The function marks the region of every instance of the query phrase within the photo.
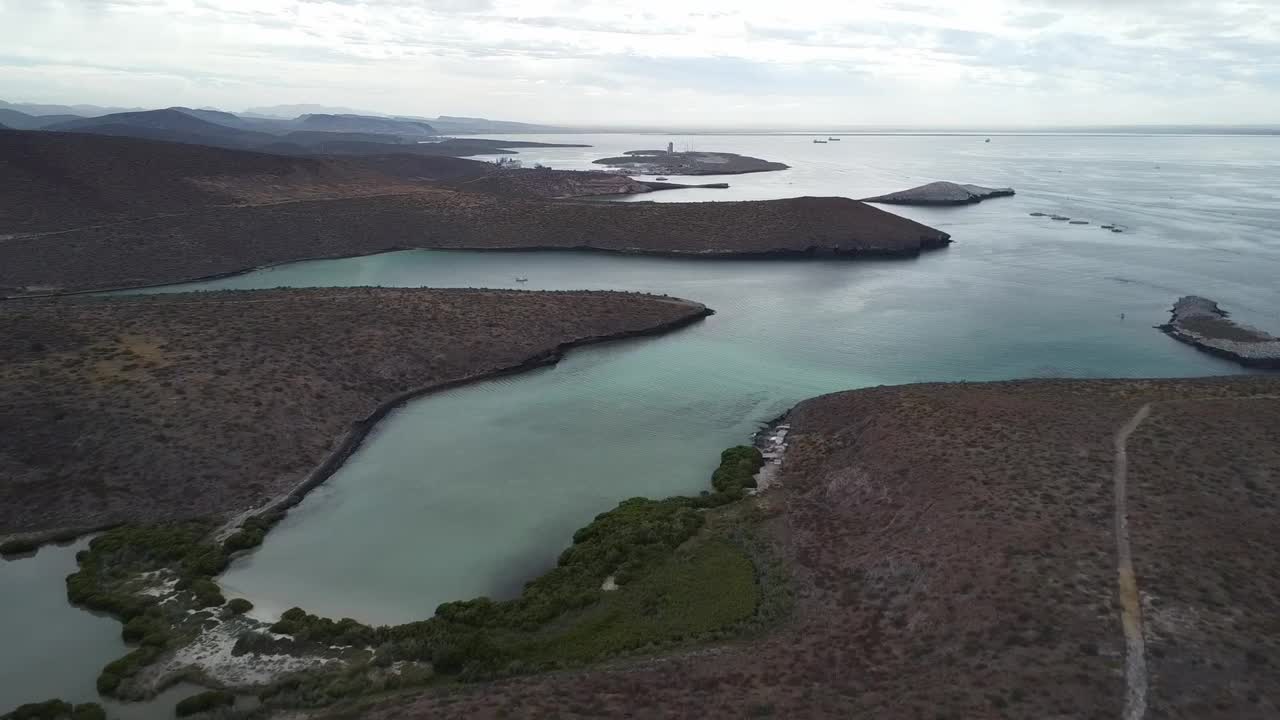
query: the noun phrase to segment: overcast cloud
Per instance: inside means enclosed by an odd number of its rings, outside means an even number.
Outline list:
[[[452,114],[574,124],[761,126],[1280,123],[1280,17],[1262,0],[880,0],[866,1],[648,0],[642,3],[582,0],[0,0],[0,100],[140,106],[213,106],[230,110],[285,103],[319,103],[414,115]]]

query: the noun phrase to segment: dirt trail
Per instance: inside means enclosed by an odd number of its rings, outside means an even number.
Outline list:
[[[1280,395],[1263,395],[1215,398],[1190,398],[1144,404],[1114,435],[1115,455],[1113,473],[1115,500],[1115,523],[1118,581],[1122,625],[1126,644],[1125,676],[1126,680],[1126,698],[1123,716],[1124,720],[1143,720],[1146,710],[1149,683],[1145,651],[1141,596],[1133,565],[1127,513],[1127,440],[1150,414],[1153,404],[1255,400],[1280,400]]]
[[[1119,429],[1114,437],[1115,455],[1113,474],[1115,498],[1115,519],[1119,594],[1126,647],[1125,678],[1126,682],[1126,695],[1123,720],[1141,720],[1146,712],[1148,679],[1141,611],[1141,599],[1133,566],[1126,506],[1127,488],[1127,440],[1150,413],[1150,403],[1143,405],[1126,424]]]

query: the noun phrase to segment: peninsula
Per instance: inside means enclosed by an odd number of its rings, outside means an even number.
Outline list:
[[[606,171],[581,171],[544,168],[517,168],[484,173],[478,177],[467,178],[453,184],[456,189],[471,192],[483,192],[508,197],[558,199],[643,194],[663,190],[688,189],[728,189],[728,184],[719,183],[705,184],[686,184],[636,180],[628,176]]]
[[[809,197],[764,201],[669,203],[598,203],[465,190],[471,167],[465,159],[388,156],[376,161],[287,157],[135,139],[8,131],[0,134],[0,165],[0,295],[25,295],[179,282],[304,259],[359,255],[398,249],[568,249],[699,257],[912,256],[950,243],[949,234],[845,197]],[[424,179],[427,172],[440,172],[444,180]]]
[[[659,150],[636,150],[626,152],[623,156],[598,159],[594,163],[627,170],[636,174],[653,175],[723,175],[773,171],[789,169],[788,165],[733,153],[713,152],[679,152]]]
[[[865,202],[888,204],[917,205],[960,205],[977,203],[988,198],[1012,196],[1016,193],[1010,188],[992,188],[969,184],[961,184],[949,182],[934,182],[901,191],[864,199]]]
[[[566,347],[613,338],[661,332],[699,320],[710,312],[702,305],[672,298],[627,293],[341,288],[0,301],[0,492],[0,536],[74,528],[95,528],[126,521],[161,521],[197,517],[226,517],[293,491],[328,456],[339,462],[389,407],[417,394],[492,375],[555,362]]]
[[[1230,359],[1247,367],[1280,369],[1280,339],[1263,331],[1231,320],[1228,313],[1220,308],[1216,302],[1199,296],[1184,296],[1175,303],[1172,309],[1170,322],[1158,327],[1171,337],[1209,353]]]
[[[1220,719],[1267,716],[1278,711],[1274,599],[1280,592],[1276,550],[1268,540],[1280,518],[1280,378],[1236,377],[1181,380],[1029,381],[911,385],[842,392],[802,402],[786,416],[785,450],[769,490],[751,499],[759,522],[750,532],[782,559],[793,604],[787,622],[743,641],[716,641],[704,651],[668,653],[592,669],[493,681],[451,693],[438,690],[376,702],[358,714],[380,720],[398,717],[454,718],[559,715],[563,717],[873,717],[877,718],[958,717],[1121,717],[1127,702],[1141,701],[1152,716]],[[762,597],[777,579],[759,570]],[[1129,563],[1116,566],[1119,545],[1131,550]]]

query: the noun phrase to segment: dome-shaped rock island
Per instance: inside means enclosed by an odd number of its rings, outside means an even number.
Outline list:
[[[888,194],[864,199],[864,202],[912,205],[956,205],[976,203],[989,198],[1015,195],[1013,188],[991,188],[970,184],[961,184],[949,182],[933,182],[910,189]]]

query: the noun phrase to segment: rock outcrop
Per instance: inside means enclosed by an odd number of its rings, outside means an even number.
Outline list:
[[[935,182],[909,189],[884,195],[864,199],[864,202],[915,205],[958,205],[976,203],[989,198],[1015,195],[1014,189],[1008,188],[990,188],[976,185],[947,182]]]
[[[1229,314],[1221,309],[1216,302],[1199,296],[1184,296],[1173,305],[1170,323],[1158,327],[1165,333],[1178,340],[1196,347],[1206,352],[1228,358],[1248,367],[1280,369],[1280,339],[1256,328],[1234,322],[1228,318]]]
[[[723,175],[773,171],[789,169],[788,165],[733,153],[715,152],[669,152],[661,150],[637,150],[625,152],[624,156],[603,158],[593,161],[593,163],[626,170],[630,173],[652,175]]]

